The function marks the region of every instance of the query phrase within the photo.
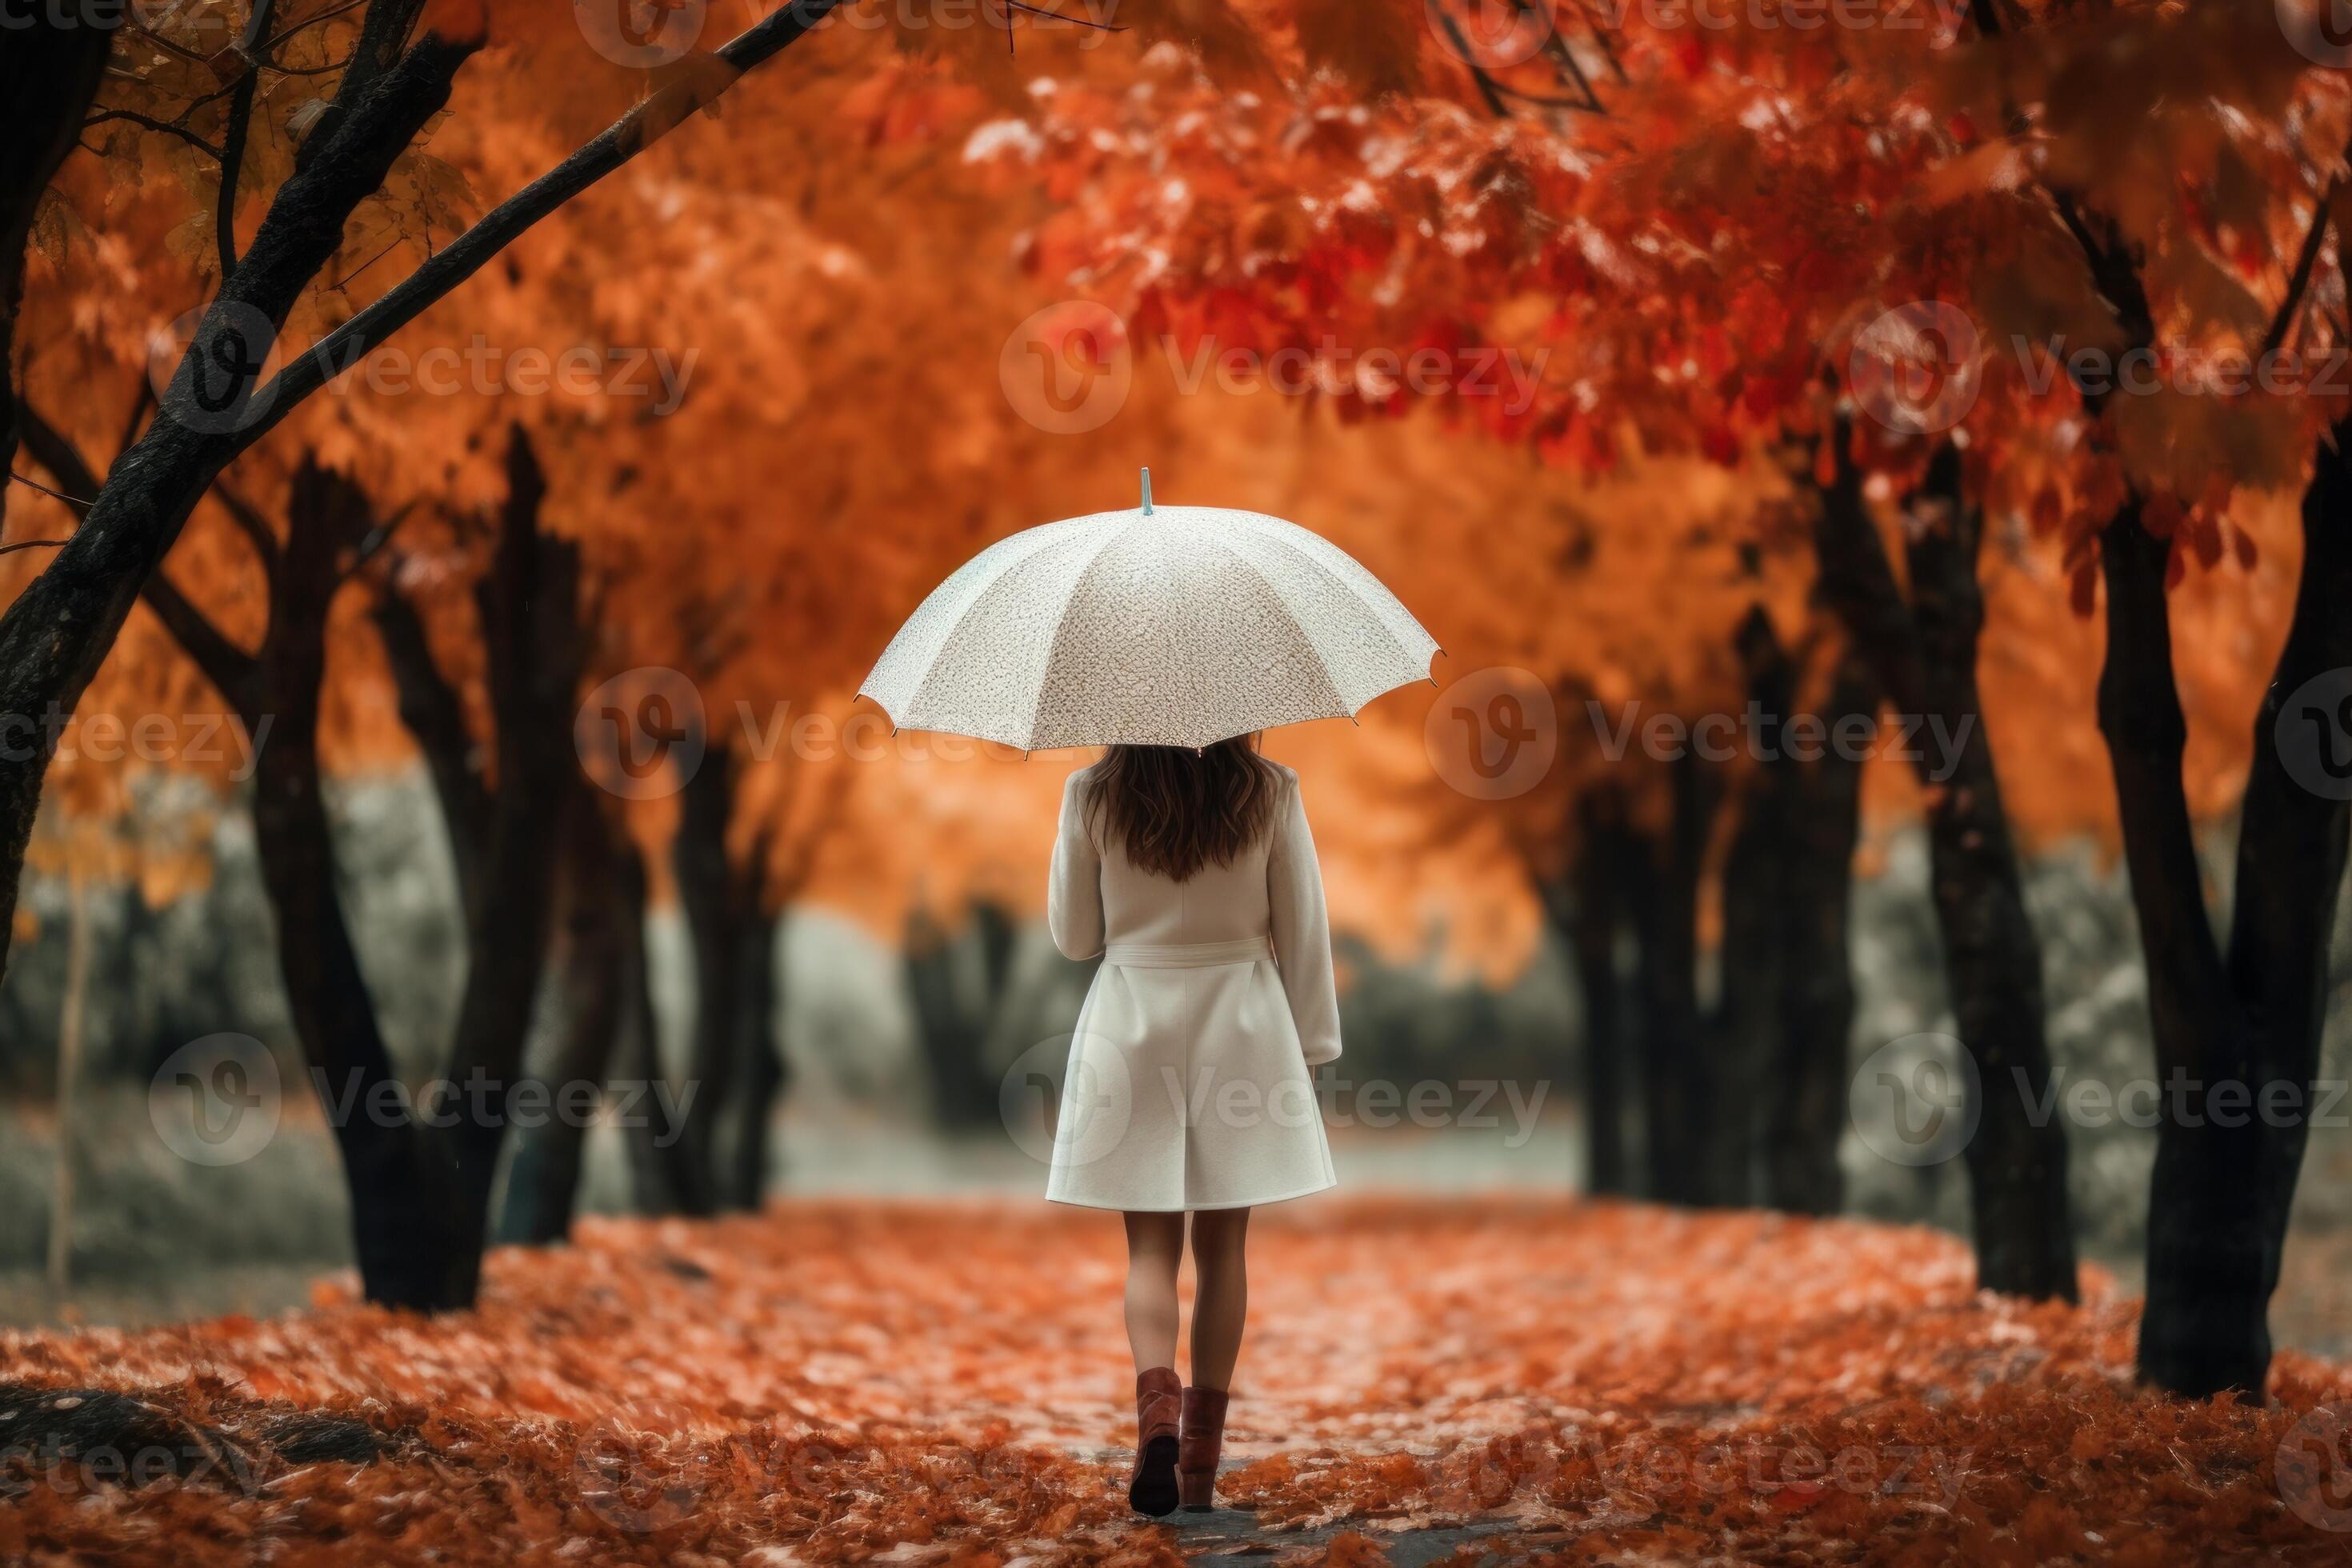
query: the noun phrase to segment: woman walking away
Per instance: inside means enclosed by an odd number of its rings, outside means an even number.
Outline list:
[[[1047,1193],[1053,1201],[1123,1212],[1129,1255],[1124,1317],[1137,1371],[1138,1444],[1129,1499],[1145,1515],[1211,1509],[1225,1415],[1246,1311],[1245,1237],[1251,1207],[1328,1189],[1335,1178],[1309,1069],[1341,1054],[1324,891],[1295,773],[1259,756],[1252,735],[1203,747],[1118,744],[1067,781],[1049,883],[1048,921],[1057,946],[1071,958],[1103,956],[1076,1024]],[[1188,1388],[1174,1371],[1179,1311],[1176,1288],[1189,1215],[1196,1285]]]

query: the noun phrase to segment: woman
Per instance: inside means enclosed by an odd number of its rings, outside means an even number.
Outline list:
[[[1053,860],[1047,914],[1055,943],[1070,958],[1103,957],[1076,1024],[1047,1193],[1052,1201],[1122,1211],[1130,1251],[1124,1315],[1136,1366],[1139,1436],[1129,1502],[1146,1515],[1210,1510],[1230,1386],[1246,1313],[1244,1245],[1250,1207],[1327,1189],[1335,1178],[1308,1069],[1341,1054],[1324,892],[1295,773],[1257,755],[1254,737],[1236,737],[1205,748],[1118,745],[1068,779]],[[1189,1213],[1196,1280],[1189,1389],[1173,1371],[1178,1322],[1177,1280]]]

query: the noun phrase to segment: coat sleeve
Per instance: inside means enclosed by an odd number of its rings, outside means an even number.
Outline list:
[[[1272,931],[1280,974],[1307,1065],[1313,1067],[1337,1059],[1341,1053],[1334,969],[1325,896],[1318,863],[1296,778],[1292,778],[1278,806],[1267,865]]]
[[[1095,957],[1104,950],[1105,930],[1100,881],[1100,859],[1087,822],[1086,792],[1079,774],[1074,772],[1066,784],[1050,873],[1047,903],[1047,922],[1056,947],[1069,959]]]

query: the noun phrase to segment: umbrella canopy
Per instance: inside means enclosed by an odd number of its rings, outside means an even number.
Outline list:
[[[1151,506],[1147,471],[1141,507],[1055,521],[1007,537],[973,558],[934,591],[897,634],[860,689],[902,727],[953,732],[1030,749],[1116,743],[1200,746],[1271,726],[1356,713],[1381,693],[1425,679],[1437,644],[1385,586],[1343,551],[1299,525],[1259,513],[1214,508]]]

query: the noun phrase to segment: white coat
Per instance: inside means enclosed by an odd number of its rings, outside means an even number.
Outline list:
[[[1137,868],[1088,810],[1094,769],[1078,770],[1066,784],[1049,885],[1048,923],[1058,948],[1074,960],[1103,954],[1074,1033],[1047,1190],[1052,1201],[1134,1212],[1232,1208],[1300,1196],[1334,1185],[1335,1177],[1309,1069],[1340,1056],[1338,1009],[1324,890],[1295,772],[1280,767],[1269,829],[1225,867],[1208,865],[1182,883]]]

